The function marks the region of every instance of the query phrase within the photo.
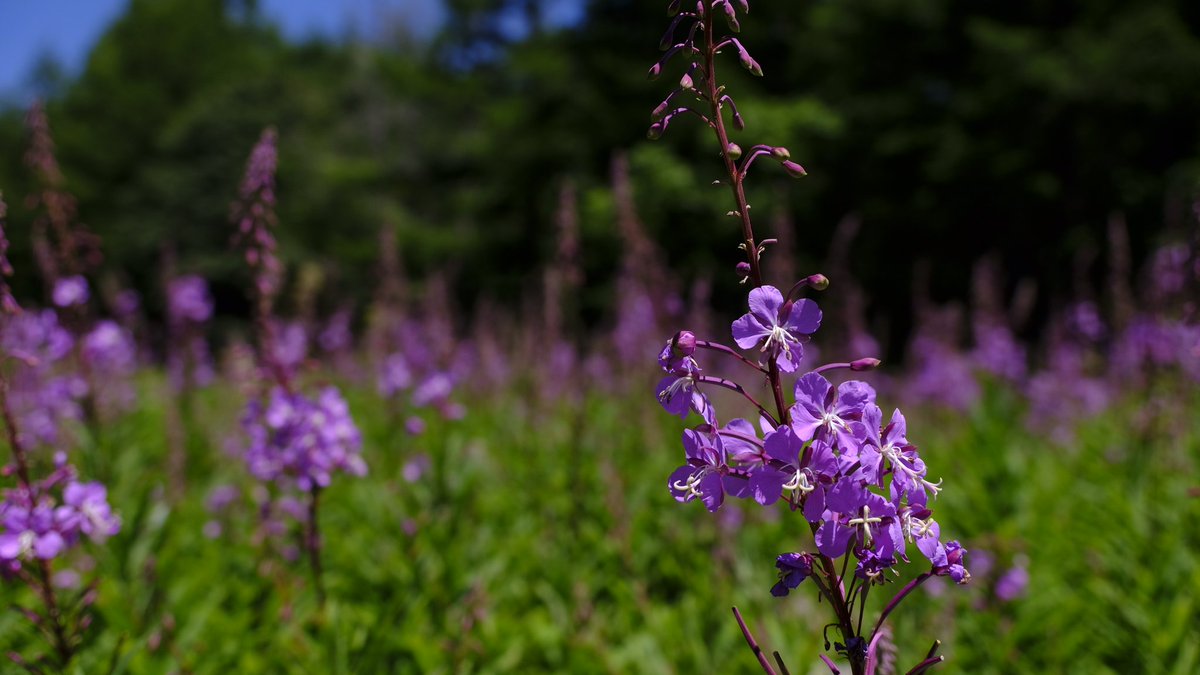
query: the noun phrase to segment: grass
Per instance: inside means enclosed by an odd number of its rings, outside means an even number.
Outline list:
[[[163,378],[148,372],[140,381],[142,407],[82,443],[77,459],[83,474],[104,479],[125,526],[119,535],[72,558],[79,569],[93,566],[101,580],[94,621],[74,668],[78,673],[694,673],[754,673],[757,667],[729,611],[737,604],[766,648],[781,650],[793,673],[816,672],[826,609],[805,586],[782,602],[769,596],[775,554],[803,547],[808,529],[798,515],[733,502],[715,517],[696,504],[677,505],[667,493],[665,478],[681,460],[678,420],[662,413],[642,386],[629,396],[595,393],[546,403],[521,392],[474,397],[462,421],[433,421],[421,437],[409,437],[398,418],[366,387],[345,389],[364,436],[368,478],[338,477],[323,497],[321,517],[329,603],[320,611],[304,561],[286,559],[290,539],[261,540],[250,482],[238,460],[224,450],[226,436],[235,432],[240,399],[232,389],[206,389],[195,399],[186,489],[180,494],[168,488]],[[966,588],[931,583],[893,614],[902,672],[938,637],[949,660],[940,672],[1189,673],[1200,671],[1200,499],[1196,497],[1200,451],[1200,396],[1181,383],[1166,383],[1078,426],[1073,443],[1061,444],[1024,429],[1022,403],[1010,392],[994,388],[970,414],[909,410],[911,437],[946,488],[935,507],[944,532],[996,560]],[[0,648],[32,656],[45,648],[27,620],[16,612],[0,613]],[[1009,603],[994,597],[994,577],[1018,556],[1027,557],[1031,583],[1027,594]],[[224,483],[237,485],[246,496],[220,517],[221,535],[205,536],[207,494]],[[431,458],[430,470],[416,483],[402,478],[404,463],[419,453]],[[36,607],[33,594],[9,582],[0,599]],[[874,612],[898,586],[874,591]]]

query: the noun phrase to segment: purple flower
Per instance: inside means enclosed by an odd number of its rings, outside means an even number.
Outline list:
[[[112,512],[107,500],[106,488],[98,482],[86,483],[71,482],[64,488],[63,499],[66,506],[60,508],[64,520],[69,519],[72,525],[95,541],[102,541],[109,536],[116,534],[120,529],[120,520]]]
[[[197,275],[187,275],[170,280],[168,287],[168,312],[173,321],[188,321],[198,324],[206,322],[212,317],[214,306],[209,290],[208,283],[204,278]]]
[[[57,280],[52,293],[52,299],[55,305],[63,308],[85,304],[90,298],[89,286],[86,279],[80,275],[75,275]]]
[[[0,524],[4,528],[0,535],[0,560],[17,565],[20,561],[36,558],[46,560],[54,558],[67,548],[68,542],[61,531],[63,524],[56,516],[52,501],[45,498],[34,504],[29,495],[23,488],[7,491],[4,501],[0,505]]]
[[[820,326],[822,314],[816,303],[807,299],[785,303],[782,293],[774,286],[761,286],[750,291],[748,299],[750,311],[732,323],[732,335],[740,348],[749,349],[761,345],[760,350],[775,359],[781,371],[790,373],[797,371],[804,353],[803,344]]]
[[[688,429],[683,432],[683,443],[687,460],[685,464],[674,471],[668,479],[668,486],[675,499],[680,502],[688,502],[699,498],[710,512],[715,512],[723,503],[726,489],[724,483],[728,469],[724,447],[721,437],[717,434]]]
[[[663,370],[669,373],[686,373],[699,370],[693,356],[696,349],[696,338],[693,332],[684,330],[679,332],[668,341],[666,345],[660,353],[658,361]]]
[[[83,339],[83,352],[89,363],[100,374],[126,374],[132,370],[136,364],[135,347],[132,336],[124,329],[113,321],[103,319]]]
[[[860,381],[850,381],[843,383],[835,390],[825,378],[817,373],[807,373],[797,382],[795,388],[795,404],[791,407],[792,427],[799,438],[806,441],[817,437],[835,445],[841,453],[854,453],[858,443],[852,431],[851,423],[859,420],[867,404],[875,402],[875,391],[867,384]]]
[[[338,471],[360,476],[366,474],[366,465],[360,456],[361,436],[349,413],[348,407],[336,388],[327,386],[314,401],[300,394],[289,394],[278,388],[273,390],[265,410],[256,402],[252,402],[242,423],[250,441],[245,450],[245,459],[252,475],[262,480],[286,484],[293,483],[302,490],[328,486],[333,472]]]
[[[939,576],[950,576],[958,584],[964,584],[970,581],[971,576],[964,566],[965,555],[967,551],[956,541],[951,541],[944,545],[939,544],[936,553],[933,557],[934,573]]]
[[[796,588],[806,579],[812,575],[812,567],[813,557],[807,553],[785,553],[777,557],[776,566],[779,572],[779,580],[771,589],[772,596],[783,597],[788,595],[791,590]]]
[[[379,393],[386,397],[393,397],[412,385],[413,376],[406,359],[402,353],[393,353],[388,356],[379,372],[377,386]]]
[[[1018,561],[1013,567],[1005,571],[996,582],[995,592],[997,597],[1004,602],[1009,602],[1023,595],[1026,591],[1030,581],[1028,571],[1023,561]]]

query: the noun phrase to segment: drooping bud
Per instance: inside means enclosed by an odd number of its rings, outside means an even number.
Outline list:
[[[745,126],[744,119],[739,113],[735,111],[733,117],[733,123],[735,127],[738,131],[744,130]]]
[[[774,159],[782,161],[790,159],[790,151],[786,147],[778,146],[771,149],[771,154]]]
[[[761,66],[751,57],[747,51],[744,48],[739,50],[739,61],[744,68],[753,75],[759,77],[763,77],[763,72]]]
[[[745,261],[740,261],[735,268],[736,274],[742,279],[748,278],[751,273],[751,267],[749,263]]]
[[[656,79],[661,76],[663,66],[662,62],[658,62],[653,65],[649,70],[647,74],[647,78],[652,81]]]
[[[663,120],[653,123],[649,128],[647,132],[647,138],[650,140],[659,140],[669,124],[669,118],[664,118]]]
[[[807,174],[806,170],[800,165],[791,161],[784,161],[782,165],[785,170],[790,175],[795,178],[805,177]]]
[[[808,276],[805,280],[805,284],[809,287],[815,290],[822,291],[827,289],[830,283],[828,278],[822,274],[819,273]]]
[[[731,32],[736,33],[740,33],[740,24],[737,19],[736,12],[732,4],[728,1],[724,3],[724,11],[727,24]]]
[[[739,159],[742,155],[742,150],[738,144],[730,142],[726,148],[726,156],[733,160]]]
[[[673,17],[677,15],[680,11],[681,7],[681,0],[671,0],[668,5],[667,9],[667,13],[669,17]]]
[[[749,13],[750,9],[749,7],[748,0],[738,0],[739,7],[743,13]]]

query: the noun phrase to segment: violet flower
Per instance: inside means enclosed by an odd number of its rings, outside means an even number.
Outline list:
[[[788,373],[797,371],[804,354],[803,345],[820,326],[822,314],[816,303],[808,299],[803,299],[793,302],[785,302],[782,294],[777,288],[768,285],[755,288],[750,291],[748,301],[751,310],[733,323],[732,332],[736,343],[743,349],[759,348],[769,358],[774,358],[781,371]]]

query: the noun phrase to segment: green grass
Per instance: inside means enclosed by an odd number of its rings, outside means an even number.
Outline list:
[[[801,548],[809,532],[799,515],[737,503],[715,518],[697,504],[677,505],[667,493],[665,478],[681,459],[678,422],[641,393],[541,403],[519,393],[468,399],[468,416],[459,422],[432,422],[424,435],[412,439],[369,389],[346,393],[365,437],[366,479],[339,476],[323,497],[321,517],[329,604],[319,611],[304,562],[288,562],[254,538],[256,516],[248,498],[223,519],[223,535],[206,538],[204,497],[218,484],[253,487],[238,460],[222,450],[227,434],[235,432],[240,399],[231,389],[202,391],[195,403],[186,491],[169,487],[161,377],[151,374],[141,380],[142,407],[83,444],[76,458],[83,474],[103,478],[125,526],[105,547],[87,546],[72,559],[90,555],[101,580],[94,621],[74,670],[80,673],[622,673],[754,673],[757,667],[729,611],[738,604],[765,647],[781,650],[793,673],[815,672],[827,610],[807,587],[783,601],[770,597],[775,554]],[[994,391],[969,415],[908,410],[910,435],[946,488],[935,507],[944,533],[992,553],[1000,570],[1017,555],[1027,556],[1032,584],[1024,598],[1001,604],[992,593],[994,577],[977,574],[971,586],[917,594],[893,615],[903,673],[937,637],[949,659],[940,672],[1189,673],[1200,671],[1200,500],[1192,493],[1200,484],[1200,401],[1190,387],[1164,384],[1152,394],[1168,406],[1133,400],[1079,426],[1074,443],[1062,446],[1024,430],[1021,404],[1008,392]],[[46,648],[24,617],[9,611],[0,615],[0,649],[32,655]],[[416,484],[403,481],[400,467],[418,451],[432,458],[432,469]],[[0,600],[37,606],[31,592],[7,582]],[[899,584],[873,593],[874,612]]]

